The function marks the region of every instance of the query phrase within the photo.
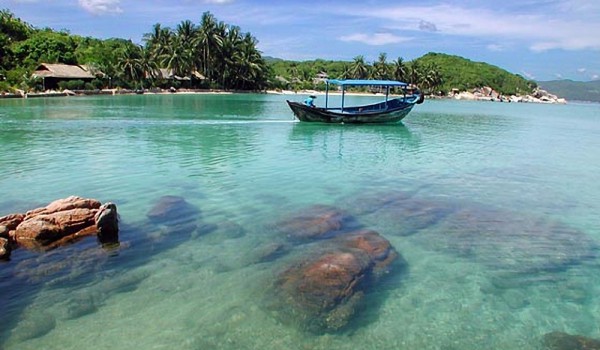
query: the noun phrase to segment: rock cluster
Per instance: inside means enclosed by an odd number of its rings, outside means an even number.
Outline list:
[[[506,96],[501,94],[489,87],[475,88],[471,91],[458,92],[457,90],[453,90],[450,95],[454,98],[460,100],[475,100],[486,101],[509,102],[547,103],[558,104],[565,104],[566,100],[541,89],[537,89],[532,92],[532,94],[526,95],[514,95]]]
[[[35,250],[49,250],[85,237],[102,233],[99,237],[102,243],[109,242],[116,242],[118,238],[118,217],[116,207],[113,203],[107,203],[103,205],[98,201],[93,199],[87,199],[75,196],[57,200],[44,207],[31,210],[24,214],[20,213],[0,217],[0,259],[10,258],[11,250],[16,247],[22,247]]]

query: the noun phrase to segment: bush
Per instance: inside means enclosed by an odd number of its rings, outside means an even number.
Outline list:
[[[85,88],[85,82],[81,80],[70,80],[68,81],[62,81],[58,83],[60,90],[66,90],[64,89],[73,90],[80,90]]]

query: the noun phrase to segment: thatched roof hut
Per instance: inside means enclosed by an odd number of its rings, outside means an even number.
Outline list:
[[[89,82],[98,76],[93,74],[87,68],[87,66],[41,63],[33,73],[33,77],[43,77],[44,89],[55,89],[60,81],[73,80],[81,80],[85,82]]]

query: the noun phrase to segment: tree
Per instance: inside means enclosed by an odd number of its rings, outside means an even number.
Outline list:
[[[398,57],[393,63],[393,76],[395,80],[400,81],[405,81],[406,77],[407,68],[402,57]]]
[[[373,64],[373,76],[375,79],[384,80],[388,80],[389,78],[389,68],[387,64],[387,54],[385,53],[380,53],[379,56],[378,61]]]
[[[357,79],[366,79],[368,75],[369,70],[367,64],[365,63],[364,56],[360,55],[355,57],[350,69],[350,71],[352,78]]]
[[[50,63],[77,64],[76,54],[75,53],[77,46],[76,41],[69,34],[62,32],[55,32],[49,29],[34,32],[28,39],[17,43],[14,47],[14,53],[17,59],[29,67],[33,67],[43,62]]]
[[[198,33],[198,57],[201,57],[202,73],[208,78],[214,78],[214,73],[213,64],[218,53],[223,44],[223,37],[219,30],[217,21],[213,15],[209,12],[205,12],[202,16],[200,27]]]
[[[141,88],[143,88],[143,80],[145,77],[144,59],[142,58],[144,50],[142,46],[136,45],[130,42],[130,45],[125,46],[119,54],[118,62],[119,72],[120,70],[119,78],[123,80],[128,80],[140,84]]]

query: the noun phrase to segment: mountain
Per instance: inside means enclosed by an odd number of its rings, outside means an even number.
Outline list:
[[[589,101],[594,102],[600,102],[600,80],[584,82],[569,80],[555,80],[551,81],[541,81],[537,83],[541,88],[551,93],[569,100]]]
[[[429,53],[415,60],[420,67],[434,67],[441,74],[442,80],[441,91],[449,91],[453,89],[458,89],[461,91],[466,91],[477,88],[488,86],[503,94],[510,94],[529,93],[536,84],[517,74],[514,74],[498,67],[484,62],[477,62],[458,56],[439,53]]]

